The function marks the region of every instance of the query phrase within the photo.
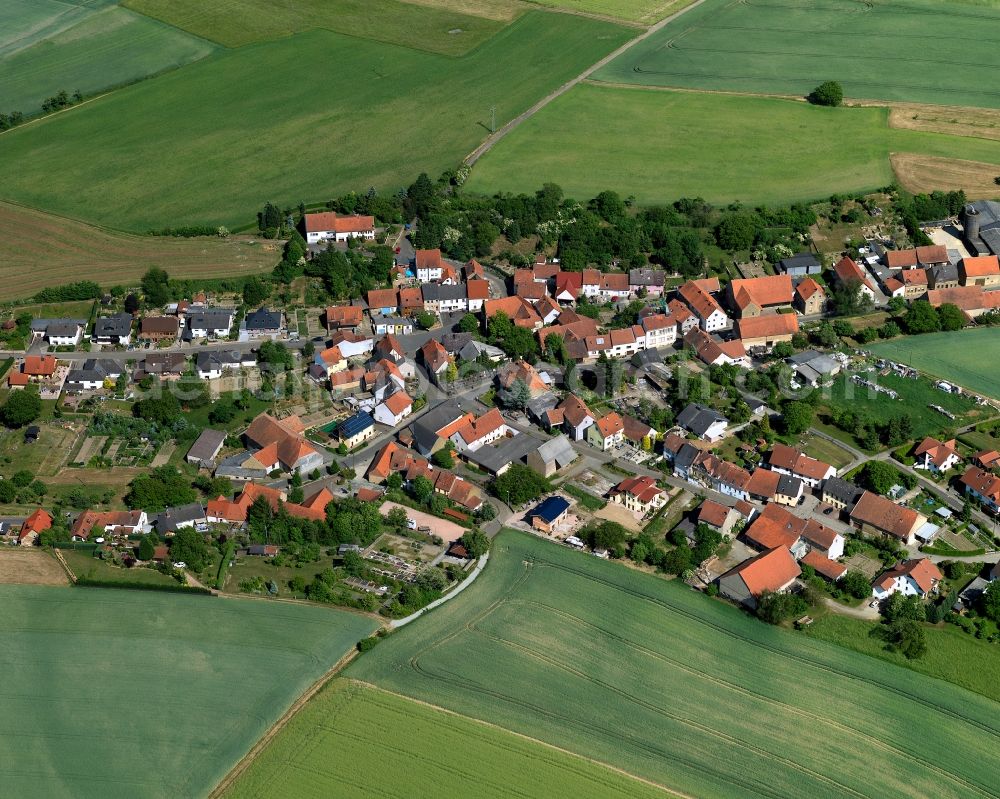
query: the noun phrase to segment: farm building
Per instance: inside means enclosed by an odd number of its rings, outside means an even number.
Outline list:
[[[342,215],[332,212],[304,214],[303,225],[307,244],[314,244],[324,241],[346,241],[350,238],[373,239],[375,235],[373,217],[361,215]]]
[[[885,536],[897,539],[908,545],[915,544],[916,531],[927,521],[926,517],[909,508],[901,506],[884,497],[865,490],[850,513],[850,518],[853,524],[864,533],[872,535]]]
[[[803,277],[808,275],[819,274],[822,270],[822,265],[815,255],[808,252],[804,252],[781,260],[777,263],[778,271],[786,275],[794,277]]]
[[[769,550],[746,561],[718,578],[720,594],[751,609],[755,609],[759,598],[765,591],[780,592],[787,590],[801,573],[801,569],[789,550],[782,545]]]
[[[219,454],[226,440],[226,433],[222,431],[206,428],[190,448],[186,456],[187,463],[203,466],[211,464]]]

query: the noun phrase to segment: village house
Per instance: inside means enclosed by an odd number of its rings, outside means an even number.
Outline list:
[[[678,336],[678,327],[677,320],[671,315],[655,314],[641,318],[640,323],[645,339],[645,345],[647,349],[656,349],[673,346]]]
[[[34,546],[38,544],[39,535],[52,527],[53,520],[50,514],[41,508],[38,508],[30,514],[21,525],[18,535],[18,544],[21,546]]]
[[[341,215],[334,212],[306,213],[303,219],[304,232],[307,244],[315,244],[326,241],[344,242],[351,238],[364,239],[370,240],[375,238],[374,217],[362,215]]]
[[[420,249],[415,251],[415,269],[417,280],[422,284],[439,281],[441,279],[443,270],[445,266],[440,249]]]
[[[245,318],[245,326],[246,334],[250,337],[274,337],[280,335],[284,330],[282,311],[272,311],[264,306],[247,314]]]
[[[624,441],[624,423],[622,417],[617,412],[610,412],[596,421],[587,431],[588,443],[602,451],[607,451],[621,445]]]
[[[695,281],[690,281],[681,286],[677,291],[678,295],[697,318],[700,328],[707,332],[711,332],[728,329],[731,325],[731,321],[714,297],[701,285]]]
[[[865,490],[850,513],[850,521],[863,533],[869,535],[883,536],[896,539],[907,545],[913,545],[916,540],[916,531],[927,521],[926,517],[909,508],[901,506],[883,497]]]
[[[345,330],[334,333],[330,340],[330,348],[338,348],[344,358],[355,358],[365,356],[371,353],[374,347],[374,337],[370,335],[352,333]]]
[[[149,316],[141,319],[140,323],[139,338],[143,340],[157,343],[163,341],[177,338],[179,331],[179,319],[175,316]]]
[[[364,442],[376,435],[375,421],[371,415],[364,411],[359,411],[338,424],[333,435],[338,444],[348,450],[352,450]]]
[[[338,330],[356,331],[363,321],[363,308],[358,305],[341,305],[337,306],[327,306],[325,313],[326,330],[331,333]]]
[[[82,367],[70,370],[63,385],[64,392],[72,393],[97,390],[112,383],[118,379],[122,373],[122,365],[117,361],[110,359],[89,359],[83,363]]]
[[[927,558],[905,560],[892,569],[885,571],[874,580],[872,586],[872,596],[881,601],[895,593],[900,593],[906,596],[916,596],[922,598],[935,591],[944,577],[936,565]]]
[[[833,269],[838,281],[845,285],[856,284],[863,295],[868,297],[873,303],[875,299],[875,291],[869,279],[855,261],[846,255],[834,265]]]
[[[486,300],[488,300],[490,295],[490,286],[487,280],[483,279],[472,279],[465,282],[465,287],[467,303],[467,308],[470,313],[477,313],[481,311]]]
[[[747,350],[763,349],[769,351],[777,344],[783,342],[790,342],[792,338],[799,330],[798,316],[791,313],[737,319],[735,323],[735,334]]]
[[[525,514],[524,520],[530,523],[533,528],[549,534],[554,533],[567,518],[570,504],[566,499],[560,496],[549,496],[532,510]]]
[[[844,511],[854,507],[864,491],[853,483],[834,476],[824,479],[821,490],[821,498],[822,502],[840,511]]]
[[[751,368],[751,362],[743,342],[739,339],[727,341],[722,341],[697,327],[693,327],[683,336],[684,346],[693,349],[699,360],[708,365],[732,365],[747,369]]]
[[[657,510],[665,505],[667,500],[667,493],[662,488],[658,487],[653,479],[647,476],[625,478],[609,492],[609,496],[612,501],[622,505],[629,510],[641,517]]]
[[[226,308],[206,308],[202,310],[188,312],[186,316],[183,337],[186,341],[205,338],[211,339],[227,336],[231,329],[234,318],[234,310]]]
[[[946,289],[936,289],[927,292],[926,299],[929,304],[937,308],[944,304],[953,304],[963,311],[968,319],[974,319],[982,314],[991,312],[1000,308],[1000,291],[985,290],[983,287],[970,285]]]
[[[420,350],[424,365],[431,379],[436,385],[440,385],[445,381],[449,367],[454,363],[453,359],[436,339],[429,339]]]
[[[39,336],[51,346],[77,346],[83,338],[86,321],[82,320],[62,319],[38,319],[31,323],[32,336]]]
[[[793,290],[791,278],[785,273],[784,275],[772,275],[746,279],[734,279],[727,285],[726,294],[728,303],[738,318],[759,317],[765,310],[789,307],[793,301]]]
[[[450,313],[468,310],[467,289],[464,284],[453,285],[437,283],[424,283],[421,288],[424,310],[436,314]]]
[[[555,284],[554,299],[561,304],[575,304],[578,297],[581,296],[583,288],[583,275],[579,272],[570,272],[560,271],[555,278]]]
[[[88,510],[80,514],[76,519],[70,530],[71,540],[76,541],[87,541],[96,532],[98,536],[105,534],[113,534],[123,536],[135,535],[142,532],[148,522],[147,514],[143,510],[123,511],[112,511],[100,512]]]
[[[657,270],[649,268],[631,269],[628,275],[629,290],[633,294],[638,295],[644,292],[646,297],[659,297],[663,295],[664,291],[666,273],[662,270]]]
[[[677,416],[677,424],[692,433],[699,438],[713,443],[722,439],[726,432],[728,425],[728,420],[721,414],[699,403],[691,403]]]
[[[487,323],[498,313],[502,313],[517,326],[535,330],[543,326],[542,320],[532,304],[521,297],[514,296],[503,298],[486,300],[483,304],[483,314]]]
[[[575,441],[581,441],[586,437],[588,428],[595,423],[596,418],[587,405],[580,398],[573,394],[567,394],[562,403],[554,409],[548,413],[549,428],[561,426],[570,438]]]
[[[925,269],[910,269],[903,271],[900,275],[900,279],[903,285],[903,297],[911,301],[920,297],[926,294],[928,290],[928,277]]]
[[[494,443],[505,436],[516,435],[517,431],[508,426],[499,410],[492,408],[477,419],[473,414],[468,414],[452,424],[438,431],[440,437],[449,439],[454,445],[457,452],[462,454],[468,451],[474,452],[483,447]]]
[[[412,412],[413,400],[403,391],[396,391],[376,406],[373,412],[373,416],[376,422],[391,427],[395,427]]]
[[[799,478],[811,489],[816,489],[825,479],[836,476],[836,469],[832,466],[809,456],[793,448],[783,444],[775,443],[767,456],[767,467],[774,471]]]
[[[246,430],[244,436],[249,445],[255,449],[254,456],[268,469],[278,468],[290,472],[296,471],[302,474],[324,466],[326,461],[320,451],[304,437],[304,426],[299,416],[289,416],[280,420],[266,413],[262,413],[255,418]]]
[[[252,367],[257,364],[256,356],[251,352],[244,352],[236,350],[227,350],[223,351],[199,352],[196,358],[196,373],[200,379],[209,380],[220,378],[226,373]]]
[[[390,316],[398,313],[398,295],[396,289],[376,289],[368,292],[366,296],[367,303],[370,315],[379,314],[386,316]]]
[[[420,475],[431,481],[435,491],[469,510],[474,511],[481,507],[483,502],[478,489],[474,484],[456,476],[450,471],[435,467],[426,460],[403,448],[395,442],[389,442],[376,454],[369,467],[366,477],[369,481],[378,484],[384,483],[390,474],[399,473],[407,484]]]
[[[916,460],[913,468],[929,470],[937,474],[945,472],[957,465],[960,460],[956,447],[957,443],[955,439],[943,442],[931,437],[927,437],[918,445],[914,452]]]
[[[957,265],[949,263],[943,265],[932,267],[927,270],[929,289],[945,289],[958,287],[959,283],[959,270]]]
[[[114,316],[98,318],[95,322],[92,340],[96,343],[109,345],[126,346],[131,343],[131,335],[133,320],[132,314],[123,312]]]
[[[703,524],[726,537],[730,536],[735,526],[744,517],[736,509],[709,499],[702,502],[694,516],[694,523]]]
[[[1000,478],[994,474],[974,466],[969,466],[960,479],[960,483],[964,486],[966,495],[978,502],[984,509],[994,514],[1000,513]]]
[[[782,592],[787,590],[801,574],[801,569],[789,550],[785,547],[776,547],[746,561],[719,577],[718,582],[719,590],[722,595],[751,609],[756,609],[758,601],[764,592]]]
[[[944,265],[949,263],[947,248],[941,245],[929,245],[901,250],[887,250],[884,255],[887,266],[891,269],[899,269],[906,270]]]
[[[800,314],[808,316],[821,314],[825,310],[827,298],[824,288],[812,278],[806,278],[796,286],[793,301],[793,305]]]
[[[30,383],[49,381],[54,377],[57,367],[57,361],[54,355],[26,355],[19,371],[12,370],[8,375],[8,386],[12,389],[18,389],[26,387]]]

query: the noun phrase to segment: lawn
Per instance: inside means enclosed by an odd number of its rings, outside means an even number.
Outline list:
[[[3,87],[0,111],[19,110],[27,115],[39,111],[44,100],[64,90],[70,94],[78,90],[86,95],[141,79],[154,74],[195,61],[208,55],[216,49],[210,42],[126,9],[112,6],[86,16],[73,26],[6,56],[0,50],[0,83]]]
[[[969,330],[929,334],[916,337],[903,337],[867,346],[876,355],[909,365],[928,374],[1000,400],[1000,376],[993,368],[983,368],[987,364],[995,364],[1000,358],[1000,329],[986,327]]]
[[[806,433],[798,442],[798,447],[808,455],[831,465],[839,470],[850,463],[853,459],[852,454],[839,445],[818,436]]]
[[[901,655],[887,651],[881,638],[872,634],[879,625],[869,622],[830,614],[818,619],[807,630],[811,637],[830,642],[935,677],[949,681],[1000,703],[1000,654],[995,646],[979,640],[951,625],[925,627],[928,649],[924,657],[915,661],[908,661]]]
[[[225,3],[205,3],[198,0],[123,0],[127,7],[229,48],[282,38],[314,29],[323,29],[449,55],[460,55],[487,40],[504,26],[504,22],[450,8],[388,0],[372,3],[365,0],[231,0]]]
[[[887,396],[851,382],[846,374],[840,375],[829,388],[821,388],[818,412],[821,418],[831,411],[849,410],[866,415],[874,422],[883,423],[900,416],[908,416],[913,426],[912,438],[919,440],[928,435],[938,436],[959,427],[985,418],[986,412],[977,406],[970,398],[946,393],[936,388],[931,381],[924,378],[913,379],[903,378],[894,374],[882,375],[873,372],[860,374],[866,379],[898,393],[899,399],[894,400]],[[956,416],[954,421],[928,406],[935,403]]]
[[[314,697],[224,794],[225,799],[262,799],[273,796],[278,785],[285,795],[305,799],[325,799],[330,796],[463,797],[470,799],[571,796],[581,799],[597,799],[663,797],[663,792],[591,762],[489,726],[353,681],[337,679]]]
[[[852,0],[829,0],[820,5],[802,0],[777,3],[709,0],[691,10],[598,71],[596,79],[645,85],[804,96],[823,80],[838,79],[848,97],[991,108],[1000,107],[1000,92],[988,81],[969,79],[976,71],[1000,67],[1000,56],[993,44],[1000,32],[1000,9],[932,0],[856,2]],[[942,32],[950,44],[942,47]]]
[[[876,189],[893,182],[889,152],[912,152],[952,158],[965,158],[1000,165],[1000,141],[890,128],[886,109],[872,107],[831,109],[780,99],[608,86],[587,83],[575,87],[506,136],[475,165],[467,189],[490,194],[497,191],[532,192],[545,180],[560,184],[570,196],[585,200],[608,188],[649,205],[697,195],[715,203],[777,204]]]
[[[143,568],[135,568],[127,569],[114,566],[94,557],[92,551],[65,549],[60,551],[69,568],[77,578],[87,578],[109,582],[132,583],[141,583],[147,585],[178,586],[178,582],[173,578],[153,569]]]
[[[84,106],[0,135],[0,195],[32,206],[117,227],[140,231],[188,223],[237,225],[248,223],[266,200],[294,207],[300,200],[317,201],[370,186],[393,192],[425,170],[434,177],[455,165],[487,135],[492,105],[499,126],[626,40],[633,32],[618,25],[577,16],[536,11],[524,15],[463,58],[451,58],[319,30],[221,53],[184,68],[126,88]]]
[[[301,693],[326,672],[357,640],[373,632],[376,623],[364,616],[305,606],[147,592],[0,585],[2,651],[0,661],[5,677],[0,714],[6,721],[0,748],[0,795],[14,797],[172,797],[205,796]]]
[[[824,797],[892,795],[958,797],[992,794],[996,786],[992,755],[1000,734],[995,703],[953,685],[749,618],[730,606],[693,592],[681,583],[643,574],[522,534],[507,532],[496,538],[490,562],[476,584],[454,600],[386,640],[347,669],[348,675],[542,740],[690,795],[720,797]]]

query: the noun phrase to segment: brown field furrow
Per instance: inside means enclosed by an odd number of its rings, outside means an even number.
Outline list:
[[[914,193],[938,190],[953,190],[962,189],[970,199],[984,199],[1000,197],[1000,187],[994,180],[1000,173],[1000,167],[994,164],[907,153],[892,153],[889,159],[901,186]]]
[[[106,286],[135,283],[148,268],[155,266],[163,268],[174,278],[213,278],[269,272],[280,259],[280,242],[264,242],[245,236],[191,238],[147,237],[115,232],[10,203],[0,202],[0,300],[28,298],[43,288],[89,279]]]

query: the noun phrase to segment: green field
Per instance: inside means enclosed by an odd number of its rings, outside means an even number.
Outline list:
[[[495,104],[498,126],[623,42],[631,33],[619,26],[582,17],[538,11],[526,14],[467,56],[455,59],[320,31],[222,53],[181,69],[124,89],[82,107],[0,135],[0,195],[75,217],[139,231],[184,223],[246,224],[266,199],[292,207],[300,201],[323,200],[367,185],[394,191],[424,170],[434,176],[454,165],[486,136],[491,106]]]
[[[483,42],[504,27],[503,22],[449,9],[392,0],[380,0],[376,4],[363,0],[231,0],[225,3],[206,3],[199,0],[125,0],[124,6],[230,48],[282,38],[310,30],[321,29],[452,55],[462,54]]]
[[[0,741],[0,796],[26,799],[60,797],[185,797],[206,795],[299,695],[334,664],[353,643],[376,628],[374,621],[359,615],[296,605],[133,591],[0,585],[3,689],[0,701],[3,735]]]
[[[543,180],[560,184],[570,196],[585,200],[608,188],[647,204],[697,196],[719,204],[733,202],[776,204],[880,188],[894,180],[888,156],[892,152],[916,153],[1000,164],[1000,141],[888,128],[888,111],[878,108],[824,109],[791,100],[581,84],[563,95],[501,140],[476,165],[466,187],[482,193],[535,191]]]
[[[990,82],[971,78],[1000,66],[1000,55],[994,45],[1000,34],[1000,9],[934,0],[826,0],[819,4],[802,0],[708,0],[625,53],[594,76],[599,80],[648,85],[804,96],[823,80],[838,79],[848,97],[994,108],[1000,106],[1000,90]]]
[[[944,682],[804,636],[765,625],[720,602],[709,600],[680,583],[640,573],[521,534],[503,533],[496,541],[490,563],[478,582],[463,595],[390,638],[348,668],[347,675],[542,739],[690,795],[720,797],[991,796],[996,789],[993,753],[1000,735],[995,702]]]
[[[547,798],[559,796],[593,799],[664,797],[661,791],[603,767],[493,727],[450,714],[364,684],[338,679],[312,699],[225,794],[226,799],[265,799],[279,794],[297,799],[325,799],[332,796],[364,796],[487,799],[513,796]]]
[[[939,435],[964,425],[981,421],[991,415],[977,406],[972,399],[943,392],[926,379],[911,380],[893,374],[883,375],[873,372],[861,376],[879,385],[898,392],[899,399],[894,400],[886,395],[855,384],[845,375],[839,376],[829,388],[820,389],[819,414],[823,414],[825,409],[848,410],[867,415],[873,422],[885,422],[902,415],[909,416],[913,426],[913,438],[920,439],[929,435]],[[929,404],[936,404],[957,416],[952,420],[931,408]]]
[[[952,382],[974,391],[1000,399],[1000,376],[991,365],[1000,360],[1000,329],[986,327],[955,332],[944,332],[911,337],[903,337],[866,346],[868,350],[879,356],[903,363],[941,379]]]
[[[540,5],[583,13],[603,15],[649,24],[665,17],[690,4],[691,0],[529,0]]]
[[[116,5],[117,0],[5,0],[0,6],[0,59],[64,31],[105,7]]]

